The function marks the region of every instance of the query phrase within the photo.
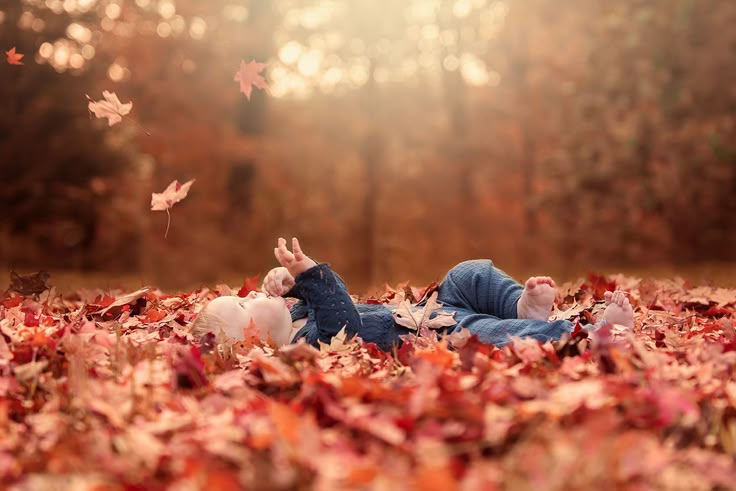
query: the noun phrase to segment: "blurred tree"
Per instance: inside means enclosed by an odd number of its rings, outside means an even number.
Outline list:
[[[588,241],[588,254],[637,262],[661,258],[663,252],[673,259],[689,262],[710,259],[733,259],[736,234],[736,200],[732,197],[736,184],[736,94],[719,84],[736,76],[736,52],[724,47],[736,45],[736,31],[725,26],[736,17],[736,4],[730,2],[705,3],[687,0],[651,2],[620,2],[614,5],[583,2],[566,15],[579,26],[570,31],[584,37],[576,41],[587,48],[576,73],[566,81],[570,84],[569,110],[565,109],[563,143],[548,171],[561,185],[551,188],[548,197],[552,214],[566,218],[565,237],[560,243],[560,251],[569,251]]]
[[[128,154],[111,148],[100,125],[90,121],[86,106],[84,86],[101,77],[100,68],[59,75],[50,66],[36,64],[36,54],[43,40],[65,35],[68,19],[60,19],[55,15],[39,16],[27,15],[19,2],[12,2],[3,9],[4,24],[0,32],[0,46],[17,46],[18,52],[25,53],[24,66],[9,66],[3,62],[0,67],[3,82],[0,86],[0,97],[4,105],[0,115],[0,204],[3,217],[0,227],[0,254],[6,262],[15,267],[52,267],[99,268],[109,257],[95,252],[105,228],[105,216],[99,212],[114,201],[113,190],[117,176],[124,174],[131,164]],[[135,242],[131,242],[108,253],[116,255],[118,267],[136,268]]]

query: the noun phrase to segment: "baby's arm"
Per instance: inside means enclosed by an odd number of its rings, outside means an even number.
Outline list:
[[[274,251],[276,258],[282,266],[286,268],[295,279],[295,288],[298,292],[299,296],[305,300],[308,308],[312,310],[317,329],[307,334],[306,341],[311,344],[316,345],[318,340],[327,343],[345,326],[349,338],[359,333],[361,325],[360,316],[344,285],[331,270],[327,264],[318,264],[302,253],[297,239],[292,240],[293,253],[286,248],[286,241],[280,238]]]

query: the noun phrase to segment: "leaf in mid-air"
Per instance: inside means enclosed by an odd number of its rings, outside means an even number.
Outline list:
[[[184,199],[187,195],[190,188],[194,181],[193,179],[183,184],[180,184],[177,179],[170,183],[162,193],[152,193],[151,206],[151,211],[165,211],[169,214],[169,209],[176,203]],[[169,215],[166,228],[165,237],[167,236],[170,223],[170,215]]]
[[[109,127],[119,122],[132,110],[132,102],[122,104],[115,92],[103,91],[103,96],[104,100],[94,101],[87,94],[88,104],[88,110],[93,113],[98,118],[108,118]]]
[[[252,92],[252,87],[254,86],[261,89],[266,89],[267,87],[265,79],[259,74],[265,67],[266,63],[259,63],[253,60],[247,63],[243,60],[238,71],[234,76],[234,80],[240,82],[240,90],[249,100]]]
[[[7,60],[8,64],[15,65],[23,65],[24,63],[20,61],[24,56],[23,54],[16,53],[16,46],[5,52],[7,56]]]
[[[176,203],[184,199],[187,195],[190,188],[194,181],[193,179],[183,184],[180,184],[177,179],[170,183],[162,193],[152,193],[151,208],[152,211],[164,211],[169,209]]]

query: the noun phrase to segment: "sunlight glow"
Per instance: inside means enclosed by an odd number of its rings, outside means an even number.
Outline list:
[[[25,11],[20,17],[18,21],[18,26],[22,29],[26,30],[31,28],[34,18],[33,14],[29,11]]]
[[[65,44],[59,44],[55,49],[53,55],[53,63],[56,68],[65,68],[70,56],[70,52],[69,47]]]
[[[288,41],[279,51],[279,59],[284,63],[288,65],[293,64],[299,59],[299,57],[303,51],[303,46],[299,43],[295,41]]]
[[[90,10],[96,4],[96,0],[77,0],[77,7],[80,12],[86,12]]]
[[[48,59],[53,53],[54,49],[52,45],[48,42],[44,42],[39,48],[39,53],[43,58]]]
[[[156,31],[158,36],[162,38],[168,38],[172,31],[172,29],[171,25],[167,22],[160,22],[157,26]]]
[[[298,0],[282,0],[273,4],[279,21],[272,33],[272,41],[276,47],[275,59],[267,60],[273,97],[307,97],[316,92],[330,93],[359,89],[372,79],[377,85],[426,83],[441,84],[442,71],[458,72],[467,85],[479,87],[495,87],[501,83],[501,75],[487,64],[484,48],[503,28],[509,8],[506,0],[405,0],[397,4],[389,0],[351,3],[337,0],[304,1]],[[211,36],[213,42],[235,32],[253,13],[246,3],[239,0],[224,0],[218,8],[220,15],[211,20],[177,11],[177,0],[110,0],[21,0],[30,6],[44,7],[69,18],[65,38],[41,44],[36,55],[40,63],[48,62],[57,70],[81,70],[95,56],[101,30],[122,38],[139,35],[168,38],[186,35],[195,40]],[[45,17],[36,17],[30,7],[18,19],[19,28],[40,31],[46,29]],[[116,61],[106,69],[108,77],[114,81],[124,81],[130,73],[123,62]],[[194,60],[178,58],[177,64],[184,73],[193,73],[198,67]],[[97,25],[81,14],[90,10],[98,15]],[[390,22],[374,24],[385,15],[392,15]],[[0,10],[0,24],[7,15]],[[127,12],[123,21],[123,4]]]
[[[468,84],[478,86],[489,84],[490,77],[485,65],[482,60],[481,60],[474,55],[469,53],[464,53],[461,57],[460,71],[463,78]]]
[[[106,17],[113,20],[119,18],[122,12],[121,6],[115,3],[109,3],[105,8],[105,13]]]
[[[91,60],[95,55],[96,51],[93,45],[86,45],[82,47],[81,52],[82,56],[87,60]]]
[[[469,0],[457,0],[454,4],[452,10],[454,16],[458,18],[464,18],[469,16],[473,9],[473,3]]]
[[[32,23],[31,25],[31,29],[35,32],[40,32],[44,29],[45,25],[45,22],[40,18],[35,18]]]
[[[84,65],[85,64],[85,60],[83,56],[79,53],[75,53],[70,56],[69,60],[69,64],[72,68],[77,69],[81,69]]]
[[[67,36],[81,43],[87,43],[91,40],[92,36],[92,32],[88,29],[80,24],[75,22],[69,25],[66,30]]]
[[[173,2],[169,0],[161,0],[158,5],[158,11],[161,16],[165,19],[169,19],[173,17],[176,12],[176,8]]]
[[[226,19],[231,20],[237,22],[245,22],[249,15],[249,11],[247,7],[242,5],[232,4],[228,4],[223,7],[223,15]]]
[[[75,11],[77,6],[76,0],[64,0],[62,6],[64,11],[68,12],[66,13],[71,13]]]
[[[125,71],[124,67],[117,63],[113,63],[108,69],[108,76],[112,81],[117,82],[121,81],[125,75]]]
[[[194,17],[191,21],[189,31],[190,36],[194,39],[200,40],[205,36],[207,28],[207,24],[204,19],[198,17]]]
[[[310,50],[300,58],[297,66],[302,75],[306,77],[313,77],[318,73],[323,56],[322,52],[314,50]]]

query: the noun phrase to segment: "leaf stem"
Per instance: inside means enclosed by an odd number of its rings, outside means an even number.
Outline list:
[[[132,118],[126,115],[125,114],[124,118],[132,122],[136,125],[148,136],[152,136],[152,134],[145,129],[139,122]]]
[[[166,240],[170,225],[170,213],[168,208],[166,209],[167,217],[167,225],[164,237]]]

